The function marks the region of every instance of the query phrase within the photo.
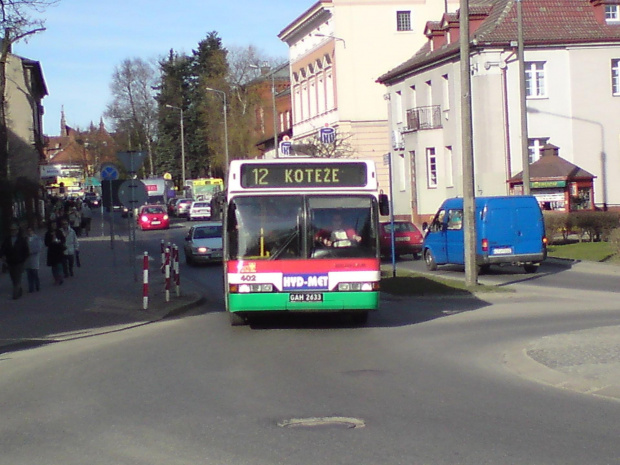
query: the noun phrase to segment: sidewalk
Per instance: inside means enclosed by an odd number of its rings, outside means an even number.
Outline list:
[[[74,268],[74,277],[66,278],[61,286],[53,285],[51,270],[46,264],[46,248],[42,252],[39,274],[41,283],[41,291],[28,294],[27,280],[24,273],[23,281],[24,295],[19,299],[11,300],[11,285],[8,273],[0,274],[0,353],[65,340],[80,338],[149,323],[179,314],[201,304],[205,300],[199,293],[181,291],[181,295],[177,298],[175,285],[171,287],[169,301],[166,302],[164,277],[160,270],[160,256],[150,258],[149,271],[149,297],[147,310],[143,310],[143,252],[134,257],[135,265],[131,262],[130,244],[121,238],[116,238],[112,248],[109,236],[102,236],[100,227],[94,226],[89,237],[80,237],[81,268]]]

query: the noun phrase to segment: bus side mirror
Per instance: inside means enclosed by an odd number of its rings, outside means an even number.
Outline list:
[[[379,194],[379,211],[382,216],[384,216],[389,215],[390,211],[389,200],[388,196],[385,194]]]

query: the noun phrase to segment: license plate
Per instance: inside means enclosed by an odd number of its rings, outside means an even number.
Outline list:
[[[289,302],[323,302],[323,293],[291,293],[289,296]]]
[[[403,242],[408,241],[411,239],[408,237],[399,237],[395,238],[395,241],[398,242]]]
[[[212,254],[212,258],[222,258],[222,252],[215,252],[213,253]]]
[[[150,224],[157,225],[161,224],[161,222],[159,221],[152,221],[152,223]]]
[[[512,254],[512,248],[508,247],[504,247],[502,248],[494,248],[493,250],[493,254],[501,255],[502,254]]]

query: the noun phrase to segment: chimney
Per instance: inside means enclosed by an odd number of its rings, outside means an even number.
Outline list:
[[[542,148],[542,157],[549,156],[559,156],[559,148],[556,146],[552,144],[546,143]]]

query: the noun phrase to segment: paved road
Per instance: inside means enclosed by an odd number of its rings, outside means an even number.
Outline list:
[[[186,312],[221,311],[221,304],[188,289],[181,289],[181,296],[177,298],[173,288],[167,302],[158,256],[151,259],[149,310],[143,310],[142,280],[136,280],[134,263],[130,263],[129,245],[121,238],[114,241],[114,249],[108,236],[101,236],[100,221],[95,220],[91,237],[81,239],[82,267],[78,269],[74,278],[68,278],[62,286],[53,286],[50,270],[43,263],[40,272],[42,282],[41,291],[33,294],[26,293],[20,300],[10,300],[10,282],[7,274],[0,275],[0,352],[4,352],[125,329],[133,326],[146,324]],[[514,348],[507,356],[507,362],[523,375],[554,386],[620,399],[620,303],[617,327],[614,322],[608,326],[570,333],[547,336],[525,347]],[[594,276],[620,276],[617,269],[608,265],[568,263],[566,273],[587,273]],[[526,281],[510,285],[516,292],[516,298],[542,291]],[[401,299],[383,295],[383,306],[390,307],[396,303],[407,306]],[[137,256],[136,261],[141,274],[141,257]],[[407,262],[399,262],[399,267],[408,268]],[[602,294],[592,293],[593,302]]]

